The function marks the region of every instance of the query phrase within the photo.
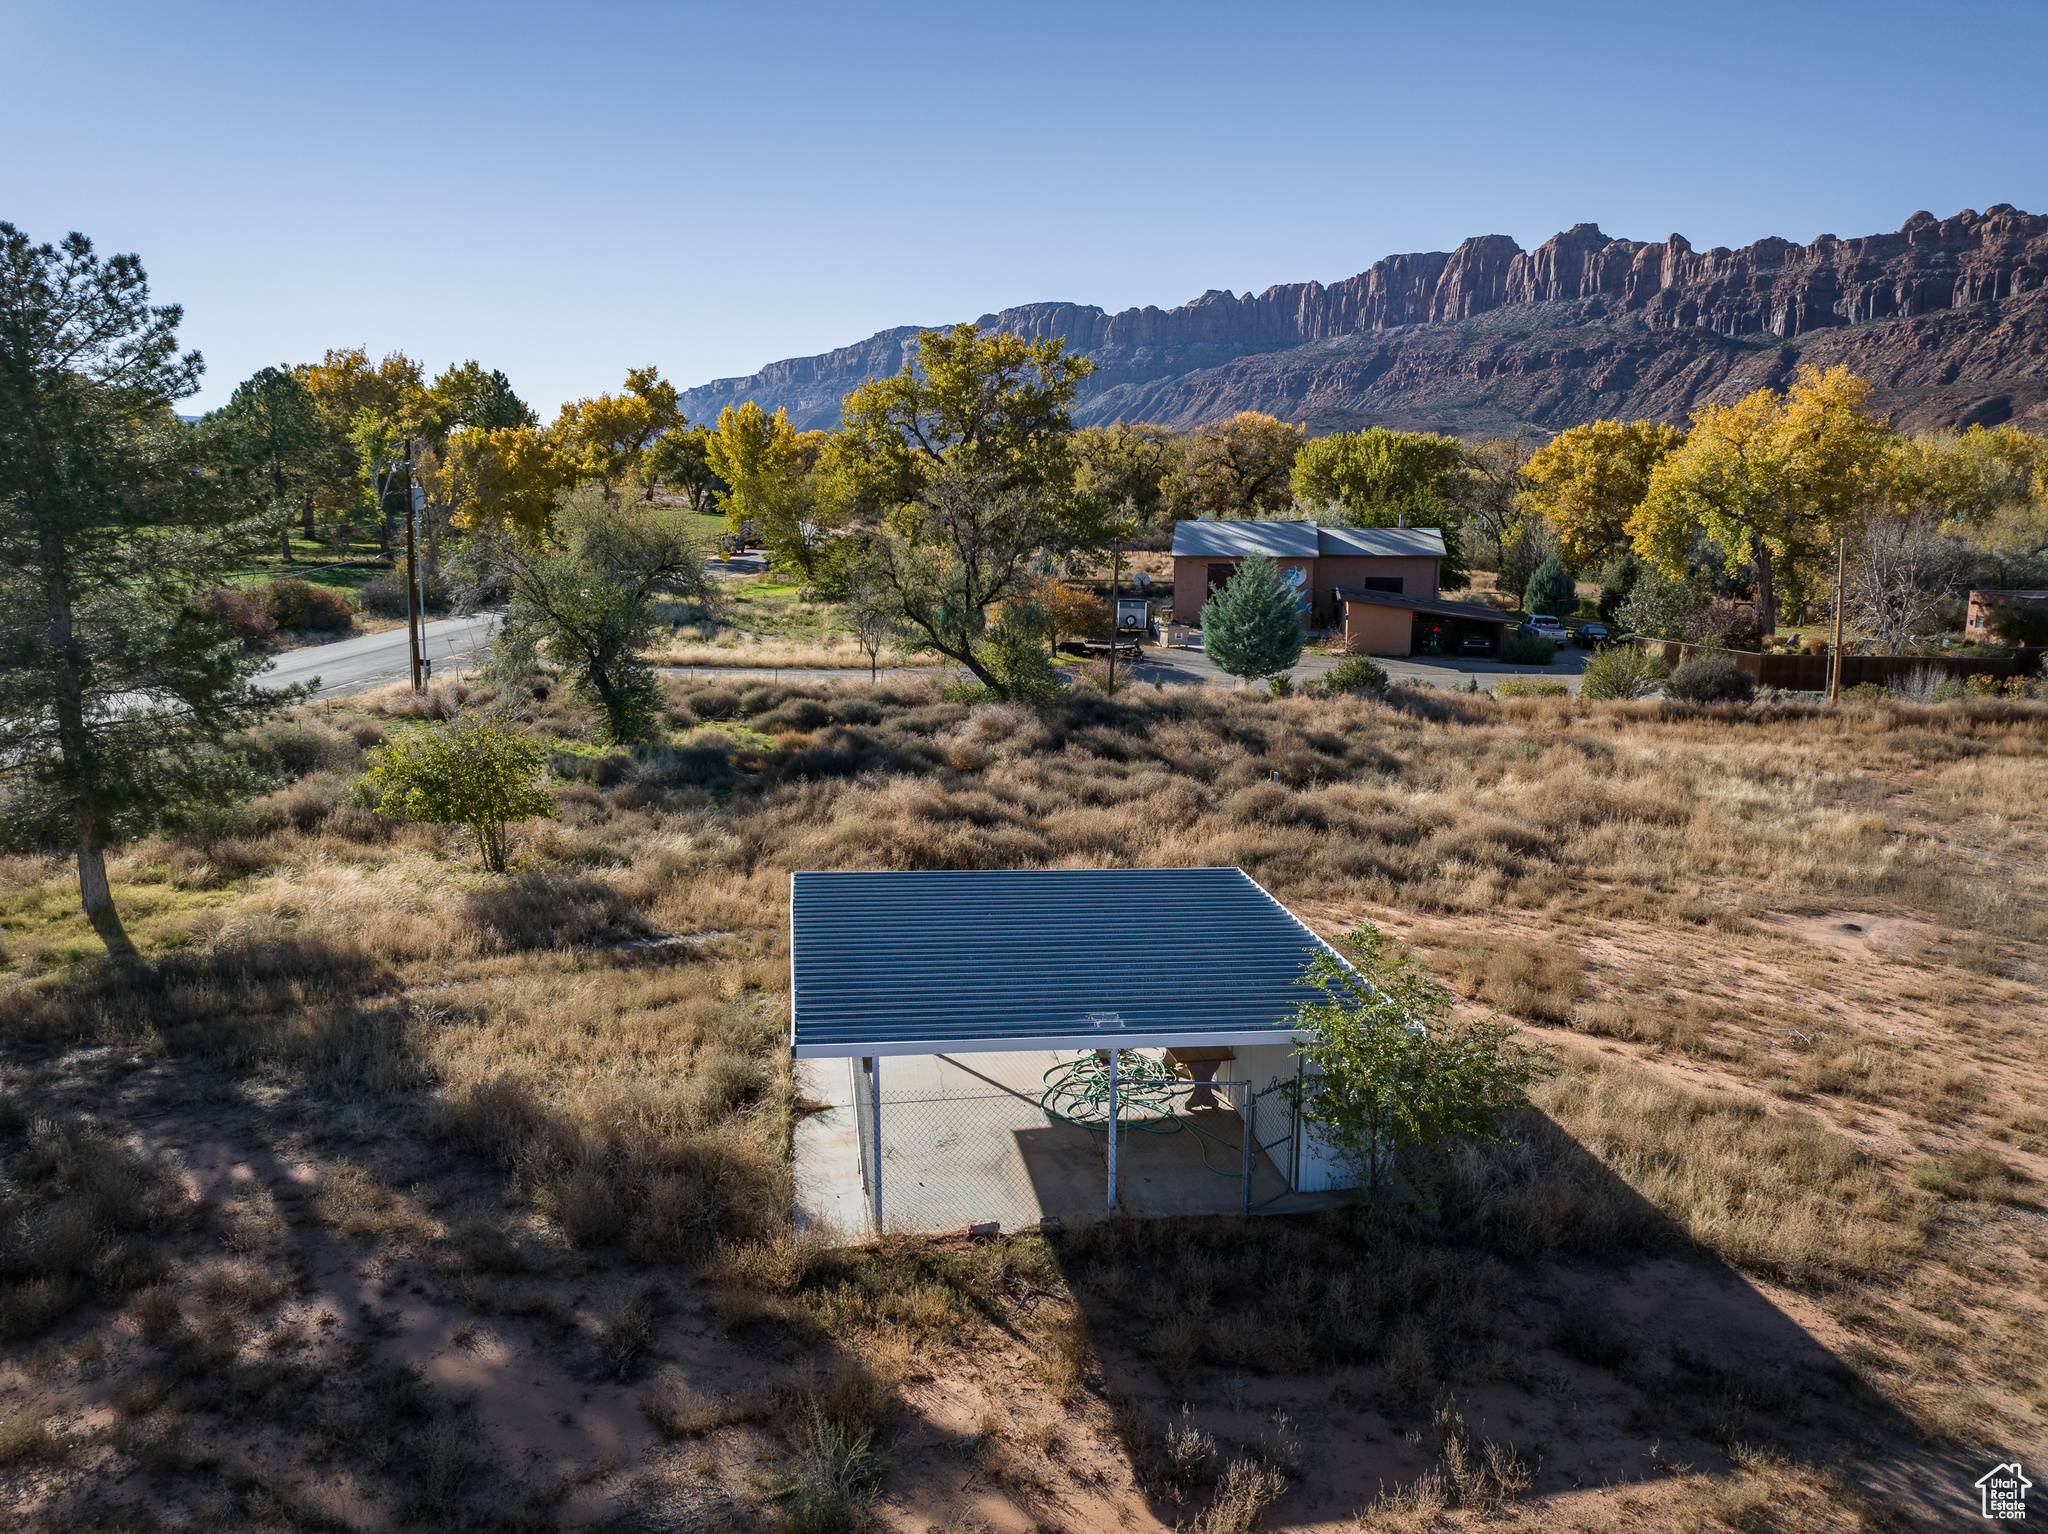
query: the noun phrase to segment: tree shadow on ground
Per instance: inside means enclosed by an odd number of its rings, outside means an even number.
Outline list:
[[[1642,1488],[1686,1474],[1726,1483],[1757,1457],[1813,1471],[1814,1483],[1875,1521],[1953,1518],[1983,1466],[1926,1442],[1908,1418],[1745,1277],[1707,1251],[1548,1118],[1527,1109],[1512,1129],[1522,1142],[1485,1176],[1469,1163],[1496,1150],[1480,1145],[1418,1168],[1409,1194],[1303,1216],[1102,1220],[1057,1240],[1058,1264],[1083,1312],[1134,1474],[1164,1523],[1187,1518],[1235,1460],[1279,1476],[1289,1489],[1274,1518],[1349,1516],[1384,1492],[1481,1510],[1521,1498],[1541,1502],[1587,1486]]]

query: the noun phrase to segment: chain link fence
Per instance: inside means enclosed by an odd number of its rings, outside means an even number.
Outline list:
[[[1286,1193],[1293,1111],[1275,1087],[1259,1093],[1244,1081],[1196,1082],[1149,1054],[1126,1050],[1119,1055],[1113,1155],[1109,1063],[1093,1052],[1056,1060],[1046,1055],[934,1056],[852,1062],[859,1161],[869,1221],[875,1228],[930,1231],[993,1223],[1008,1231],[1036,1227],[1049,1219],[1071,1227],[1118,1213],[1138,1216],[1240,1213]]]

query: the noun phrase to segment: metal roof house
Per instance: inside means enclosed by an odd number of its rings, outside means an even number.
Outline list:
[[[1268,555],[1294,579],[1308,599],[1310,627],[1334,627],[1339,620],[1335,590],[1340,586],[1432,598],[1438,594],[1440,569],[1445,553],[1441,532],[1432,528],[1361,528],[1322,525],[1314,521],[1246,521],[1202,520],[1176,522],[1172,550],[1174,562],[1174,615],[1177,622],[1197,624],[1209,593],[1226,585],[1239,562],[1254,555]]]
[[[1313,955],[1333,950],[1251,878],[1235,868],[798,872],[791,875],[791,1051],[808,1095],[833,1109],[799,1126],[798,1186],[838,1181],[848,1194],[836,1218],[848,1225],[854,1188],[866,1223],[941,1228],[993,1219],[1005,1224],[1101,1217],[1106,1212],[1222,1212],[1276,1197],[1341,1187],[1344,1173],[1295,1119],[1284,1089],[1300,1071],[1289,1017],[1307,994],[1296,981]],[[847,1060],[843,1077],[820,1062]],[[1143,926],[1142,959],[1131,934]]]

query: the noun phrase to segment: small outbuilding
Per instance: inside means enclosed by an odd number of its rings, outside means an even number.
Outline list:
[[[797,1127],[796,1167],[801,1215],[845,1231],[1069,1224],[1121,1213],[1223,1213],[1321,1202],[1348,1181],[1342,1166],[1298,1118],[1288,1089],[1302,1069],[1289,1019],[1307,994],[1297,982],[1312,956],[1333,950],[1244,872],[1234,868],[797,872],[791,879],[792,1054],[804,1096],[826,1106]]]
[[[1432,528],[1363,528],[1321,525],[1314,521],[1231,521],[1203,519],[1176,522],[1173,541],[1175,621],[1197,624],[1209,594],[1226,586],[1243,560],[1258,554],[1272,558],[1302,594],[1310,628],[1333,629],[1341,620],[1336,594],[1338,586],[1427,599],[1437,597],[1445,549],[1440,531]]]
[[[1400,656],[1456,653],[1476,650],[1498,655],[1501,640],[1514,621],[1496,609],[1479,604],[1342,586],[1335,589],[1332,596],[1341,613],[1339,622],[1346,651],[1387,656]]]

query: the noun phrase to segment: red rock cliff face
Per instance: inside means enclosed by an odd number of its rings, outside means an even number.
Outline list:
[[[1524,422],[1557,429],[1586,408],[1628,413],[1632,381],[1689,359],[1698,387],[1665,380],[1635,414],[1681,414],[1726,379],[1760,372],[1712,342],[1813,344],[1819,333],[1877,326],[1856,352],[1879,373],[1897,374],[1897,389],[1965,384],[1956,401],[2007,399],[1984,412],[2001,419],[2048,409],[2048,369],[2041,357],[2042,304],[2019,303],[2006,326],[1948,327],[1939,345],[1946,379],[1912,377],[1911,356],[1930,350],[1921,321],[1953,311],[1987,311],[2048,290],[2048,218],[2001,205],[1943,220],[1917,212],[1894,234],[1796,244],[1772,237],[1740,249],[1696,250],[1679,234],[1656,244],[1609,238],[1594,224],[1580,224],[1525,252],[1508,236],[1476,236],[1452,251],[1391,256],[1344,282],[1278,285],[1258,294],[1211,291],[1183,306],[1107,313],[1091,305],[1032,304],[980,317],[979,326],[1035,338],[1057,336],[1098,362],[1075,415],[1082,421],[1112,419],[1142,406],[1166,424],[1193,425],[1230,407],[1275,410],[1314,395],[1321,422],[1404,419],[1454,429],[1463,415],[1440,402],[1472,394],[1459,383],[1502,371],[1483,336],[1518,329],[1548,339],[1507,364],[1508,373],[1552,369],[1558,386],[1550,409],[1537,397],[1480,408],[1491,426]],[[722,380],[684,395],[684,409],[699,419],[746,397],[785,407],[805,427],[835,424],[842,395],[865,379],[900,368],[915,330],[908,326],[825,355],[776,363],[749,378]],[[1404,363],[1373,374],[1361,355],[1398,332]],[[1350,384],[1314,388],[1293,375],[1333,369]],[[1938,419],[1947,407],[1915,397],[1923,417]],[[1321,353],[1337,342],[1350,354],[1346,366]],[[1579,332],[1579,345],[1560,345],[1560,330]]]

